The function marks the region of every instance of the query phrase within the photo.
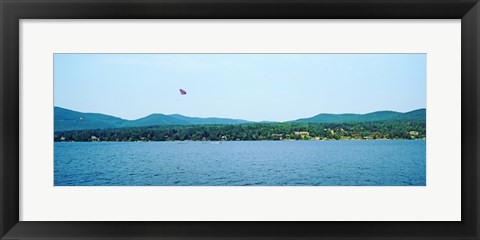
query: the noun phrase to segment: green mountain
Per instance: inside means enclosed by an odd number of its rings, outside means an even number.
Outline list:
[[[105,129],[112,128],[135,127],[153,126],[162,125],[183,125],[206,124],[233,124],[248,123],[248,121],[235,119],[217,118],[200,118],[183,116],[178,114],[169,115],[159,114],[153,114],[146,117],[134,120],[127,120],[107,115],[94,113],[86,113],[78,112],[59,107],[54,107],[54,131],[82,130],[91,129]]]
[[[426,120],[426,109],[419,109],[410,112],[404,113],[397,112],[391,111],[381,111],[364,114],[320,114],[310,118],[299,119],[291,122],[308,123],[343,123],[366,122],[382,121],[391,120],[405,121],[422,120]]]
[[[203,118],[189,117],[177,114],[170,115],[158,114],[151,114],[149,116],[135,120],[129,121],[121,125],[120,127],[141,127],[145,126],[168,125],[189,125],[210,124],[235,124],[248,123],[248,121],[243,120],[220,118]]]
[[[422,120],[426,120],[426,109],[420,109],[412,111],[402,114],[395,119],[403,121]]]
[[[70,110],[58,107],[54,107],[54,131],[80,130],[93,129],[98,129],[115,128],[123,124],[128,121],[120,118],[102,114],[94,113],[83,113]]]
[[[205,118],[189,117],[177,114],[170,115],[160,114],[152,114],[146,117],[134,120],[129,120],[107,115],[95,113],[86,113],[78,112],[58,107],[54,107],[54,131],[84,130],[91,129],[104,129],[134,127],[159,126],[166,125],[191,125],[214,124],[231,124],[254,123],[250,121],[236,119],[218,118]],[[320,114],[313,117],[295,120],[290,122],[301,123],[343,123],[366,122],[393,120],[403,121],[422,120],[426,120],[426,109],[419,109],[410,112],[404,113],[389,111],[381,111],[365,114]]]
[[[251,123],[251,121],[249,121],[238,119],[217,118],[207,118],[187,117],[182,115],[176,114],[174,114],[169,116],[179,121],[185,121],[189,122],[186,124],[234,124]]]

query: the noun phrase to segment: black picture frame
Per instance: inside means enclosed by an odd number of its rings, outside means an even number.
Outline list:
[[[480,173],[478,153],[479,125],[480,7],[478,0],[340,0],[229,0],[120,0],[116,1],[104,0],[0,0],[0,54],[0,87],[0,239],[7,239],[275,239],[480,239],[479,218],[479,179]],[[159,19],[163,18],[174,19],[312,19],[461,19],[461,102],[462,146],[461,187],[462,221],[456,222],[92,222],[29,222],[19,221],[19,38],[19,19]]]

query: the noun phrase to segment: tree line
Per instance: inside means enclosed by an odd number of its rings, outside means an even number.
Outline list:
[[[242,141],[269,140],[337,140],[360,139],[364,140],[373,139],[426,139],[426,121],[382,121],[380,122],[323,124],[317,123],[257,123],[226,125],[196,125],[162,126],[109,129],[83,130],[54,132],[54,141],[76,141],[80,142],[95,141],[117,141],[121,142],[140,141]]]

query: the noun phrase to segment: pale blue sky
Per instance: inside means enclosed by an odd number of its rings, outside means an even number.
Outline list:
[[[178,114],[195,117],[218,117],[233,118],[257,121],[284,121],[314,116],[320,113],[365,113],[383,110],[390,110],[404,112],[426,107],[426,54],[54,54],[54,105],[77,111],[102,113],[128,119],[137,119],[153,113]],[[187,90],[187,95],[180,96],[179,88]]]

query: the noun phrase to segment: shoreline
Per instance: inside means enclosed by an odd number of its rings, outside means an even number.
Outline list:
[[[313,141],[400,141],[398,140],[407,141],[426,141],[426,137],[422,139],[323,139],[319,140],[315,139],[303,140],[217,140],[219,141],[213,140],[200,141],[190,140],[186,140],[180,141],[181,140],[166,141],[54,141],[55,143],[60,142],[67,142],[71,143],[75,142],[82,143],[97,142],[116,143],[114,142],[122,143],[145,142],[200,142],[207,143],[211,142],[215,143],[230,142],[263,142],[267,141],[271,142],[292,141],[304,142]]]

